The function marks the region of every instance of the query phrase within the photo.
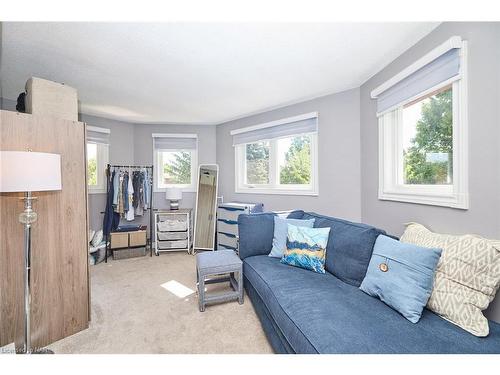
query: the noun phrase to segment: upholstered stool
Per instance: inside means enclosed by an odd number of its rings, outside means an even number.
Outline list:
[[[243,304],[243,283],[242,262],[233,250],[219,250],[207,252],[199,253],[196,256],[197,278],[197,284],[199,304],[199,308],[200,312],[205,311],[205,307],[209,303],[224,302],[237,299],[239,304]],[[233,291],[228,292],[215,295],[205,295],[205,285],[213,283],[227,282],[228,280]],[[235,273],[239,274],[236,280]],[[224,275],[230,275],[227,277],[221,277]]]

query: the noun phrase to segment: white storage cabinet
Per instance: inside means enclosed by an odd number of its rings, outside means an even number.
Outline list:
[[[177,251],[186,251],[190,254],[192,243],[192,226],[191,219],[192,221],[191,209],[180,209],[178,210],[170,210],[158,211],[154,213],[155,245],[154,243],[155,254],[158,255],[162,252]]]

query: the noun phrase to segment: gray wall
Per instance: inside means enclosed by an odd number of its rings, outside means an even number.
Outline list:
[[[184,125],[136,124],[134,127],[134,160],[135,164],[144,165],[153,165],[152,133],[185,133],[198,135],[198,164],[211,164],[216,163],[216,126],[212,125]],[[180,202],[180,208],[195,208],[196,193],[191,193],[187,192],[183,194],[183,198]],[[165,198],[165,193],[158,192],[154,194],[154,208],[168,208],[169,203]],[[142,220],[147,222],[147,217]]]
[[[212,125],[188,126],[184,125],[140,124],[135,124],[87,115],[79,114],[79,120],[90,125],[110,129],[110,139],[109,160],[110,164],[117,164],[126,165],[130,164],[141,165],[152,165],[153,161],[152,140],[152,133],[191,133],[198,134],[198,163],[216,164],[216,127]],[[102,228],[103,213],[106,203],[106,193],[91,193],[88,200],[89,212],[89,225],[91,229],[97,230]],[[195,208],[196,193],[184,193],[180,206],[184,208]],[[168,208],[168,202],[165,198],[164,193],[154,193],[154,208]],[[16,101],[0,98],[0,109],[15,111]],[[138,218],[132,223],[142,223],[147,224],[149,220],[149,214]]]
[[[266,210],[285,210],[299,208],[359,221],[361,217],[360,182],[359,107],[360,93],[359,89],[351,90],[331,95],[222,124],[217,126],[217,162],[220,168],[219,190],[225,201],[233,200],[255,202],[263,202]],[[319,111],[319,196],[262,195],[252,194],[235,194],[235,177],[234,152],[230,130],[305,113]]]
[[[133,124],[84,115],[80,119],[90,125],[111,129],[110,152],[110,164],[135,165],[153,165],[152,133],[197,133],[199,138],[198,147],[198,163],[215,163],[216,159],[215,142],[215,126],[201,126]],[[104,211],[106,202],[106,194],[89,194],[89,205],[90,227],[94,229],[101,229],[103,216],[100,212]],[[194,208],[196,193],[185,193],[180,204],[182,208]],[[154,208],[168,208],[168,202],[165,198],[164,193],[154,193]],[[149,223],[149,214],[142,217],[137,217],[132,223],[143,224]]]
[[[16,111],[16,101],[0,97],[0,109],[5,110],[12,111]]]
[[[81,114],[79,119],[91,126],[106,128],[111,130],[110,136],[109,159],[110,164],[134,164],[134,124]],[[106,203],[106,193],[91,193],[88,200],[89,212],[89,228],[97,230],[102,228],[103,213]]]
[[[403,223],[411,221],[419,222],[438,232],[451,233],[474,233],[493,238],[500,238],[500,196],[499,191],[500,175],[499,171],[500,151],[499,142],[500,62],[500,23],[444,23],[361,86],[361,188],[362,221],[383,228],[399,236],[404,230]],[[370,98],[370,92],[379,85],[449,38],[457,34],[468,41],[469,49],[469,179],[470,209],[465,210],[378,200],[378,136],[375,101]],[[490,317],[500,322],[500,298],[497,298],[489,312]]]

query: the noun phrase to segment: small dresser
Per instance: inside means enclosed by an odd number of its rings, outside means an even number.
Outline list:
[[[219,203],[217,211],[217,250],[225,250],[229,249],[238,251],[238,216],[241,214],[246,214],[263,212],[263,203],[232,202],[220,204]]]
[[[156,256],[162,252],[181,251],[185,251],[190,252],[192,244],[191,242],[192,234],[192,209],[181,209],[177,210],[157,210],[154,215],[155,242],[154,247]]]

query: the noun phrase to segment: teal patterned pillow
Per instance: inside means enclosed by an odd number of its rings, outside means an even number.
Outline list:
[[[281,263],[303,268],[319,273],[325,273],[325,263],[327,243],[329,237],[330,227],[322,228],[315,228],[301,227],[289,224],[288,225],[287,247],[281,260]]]

